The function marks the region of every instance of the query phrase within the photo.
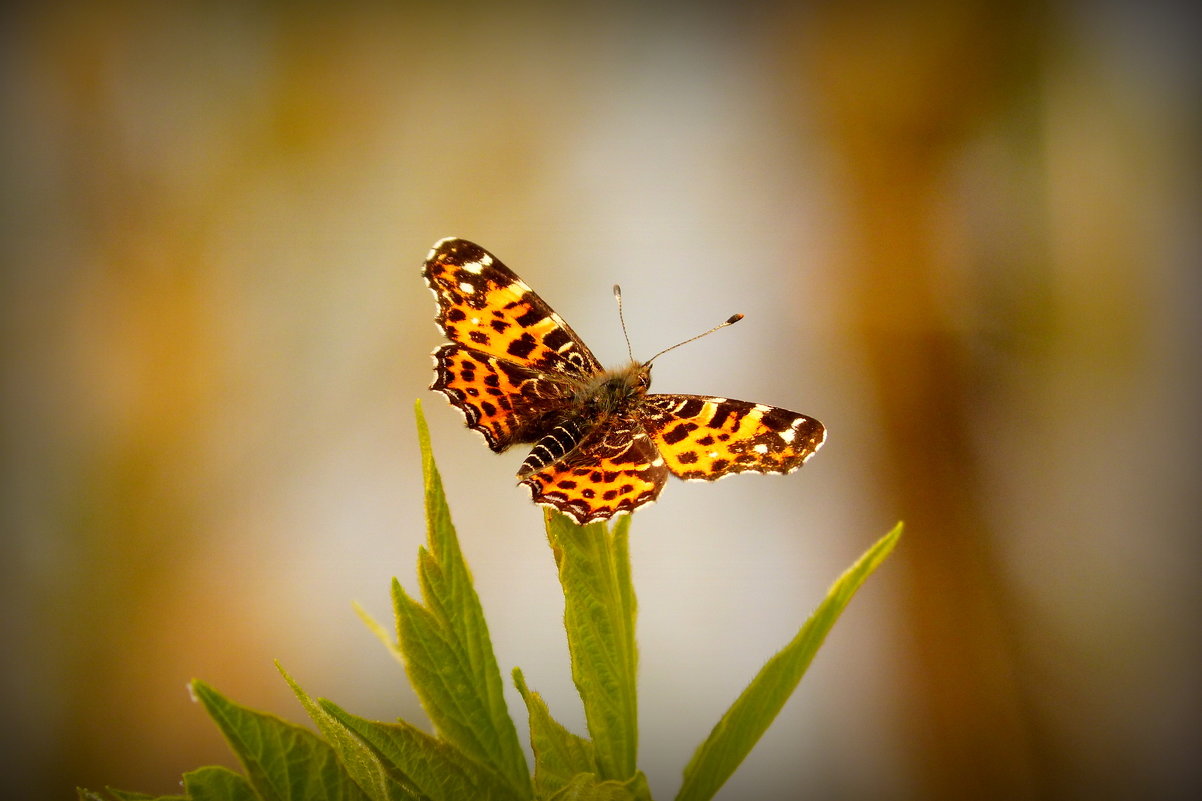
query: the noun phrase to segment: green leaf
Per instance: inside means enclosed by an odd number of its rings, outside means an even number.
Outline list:
[[[631,797],[637,801],[652,801],[649,787],[645,776],[642,771],[637,771],[635,775],[626,781],[622,783]]]
[[[386,723],[372,721],[350,714],[329,700],[321,700],[317,703],[329,715],[354,733],[377,752],[382,762],[388,765],[432,801],[457,801],[464,799],[487,801],[520,801],[531,797],[516,792],[505,778],[490,768],[475,761],[451,744],[431,736],[404,722]]]
[[[250,710],[230,702],[205,683],[195,679],[190,686],[194,694],[217,724],[245,768],[251,785],[262,801],[304,801],[308,799],[344,799],[348,801],[368,801],[339,764],[331,747],[307,729],[284,721],[274,716]]]
[[[791,642],[769,660],[726,712],[705,741],[699,746],[684,771],[684,780],[676,801],[704,801],[711,798],[744,759],[774,719],[797,685],[829,631],[857,590],[893,549],[903,531],[900,523],[875,544],[833,584],[826,597]]]
[[[208,766],[183,774],[183,783],[188,798],[192,801],[260,801],[247,778],[222,766]]]
[[[645,778],[640,771],[635,777],[625,782],[610,780],[601,781],[594,773],[577,774],[560,791],[549,797],[549,801],[637,801],[651,801]]]
[[[162,796],[131,791],[125,791],[110,787],[105,787],[108,797],[94,791],[77,788],[77,793],[81,801],[111,801],[115,799],[119,801],[189,801],[185,796],[175,795]]]
[[[408,596],[398,582],[393,582],[393,598],[397,617],[400,646],[411,683],[438,733],[470,758],[491,767],[508,781],[518,796],[529,797],[532,792],[528,767],[503,696],[503,687],[480,602],[461,553],[430,444],[429,433],[418,402],[416,412],[425,481],[428,547],[419,550],[419,577],[424,607]]]
[[[415,801],[421,797],[419,792],[400,778],[393,776],[374,750],[340,721],[331,715],[305,692],[277,663],[278,668],[311,718],[316,724],[337,755],[343,767],[355,783],[374,801]]]
[[[525,701],[529,715],[530,739],[535,761],[534,776],[534,787],[537,798],[549,798],[566,786],[579,774],[595,774],[596,768],[594,748],[591,742],[572,733],[551,717],[545,702],[539,694],[529,690],[519,669],[515,668],[513,674],[515,685]]]
[[[587,725],[594,748],[599,779],[624,781],[637,775],[637,652],[634,638],[636,606],[630,575],[628,537],[630,518],[623,515],[610,532],[602,522],[580,526],[565,516],[548,510],[545,518],[548,538],[554,554],[565,599],[565,621],[574,682],[582,698]]]
[[[389,652],[399,663],[404,664],[404,659],[398,644],[392,640],[392,636],[386,628],[374,618],[358,602],[352,602],[353,609],[367,627],[384,645]]]
[[[633,797],[623,783],[611,780],[601,781],[593,773],[575,775],[569,783],[558,792],[550,797],[550,801],[633,801]]]

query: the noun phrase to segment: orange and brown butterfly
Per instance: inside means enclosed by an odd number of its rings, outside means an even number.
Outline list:
[[[657,499],[670,473],[687,480],[714,480],[739,472],[788,473],[800,467],[824,443],[824,427],[816,419],[777,407],[719,397],[649,393],[651,360],[606,371],[577,335],[527,284],[485,249],[464,239],[446,238],[432,246],[422,273],[439,306],[436,322],[449,341],[434,351],[435,379],[430,388],[443,393],[496,453],[520,442],[535,445],[517,472],[520,483],[530,489],[534,502],[557,509],[582,524],[632,511]],[[738,314],[722,325],[740,320]]]

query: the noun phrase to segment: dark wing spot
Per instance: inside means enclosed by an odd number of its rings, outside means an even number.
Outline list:
[[[697,442],[700,445],[707,447],[715,443],[714,437],[711,435],[707,435],[703,437],[698,439]]]
[[[771,430],[778,432],[783,431],[790,427],[796,418],[796,415],[784,409],[778,408],[773,408],[761,418],[762,423]]]
[[[527,332],[522,334],[522,336],[510,343],[507,349],[507,353],[517,358],[522,359],[528,358],[531,352],[536,348],[537,344],[533,336]]]
[[[670,444],[674,444],[686,438],[691,431],[696,429],[698,426],[692,423],[684,422],[680,422],[675,426],[665,431],[662,437],[665,443]]]
[[[479,403],[481,408],[487,416],[492,417],[497,414],[497,408],[493,404],[486,400]]]
[[[459,308],[452,307],[447,310],[445,317],[446,321],[453,322],[460,322],[466,319],[466,314]]]
[[[545,313],[535,308],[531,307],[526,312],[515,319],[517,324],[524,328],[528,328],[534,326],[546,317]]]
[[[604,492],[602,498],[607,501],[612,501],[618,494],[617,490],[610,489]]]
[[[719,404],[714,415],[711,419],[708,424],[714,427],[720,427],[725,420],[729,417],[733,410],[730,405],[723,404]]]
[[[469,338],[473,341],[479,344],[489,344],[489,338],[486,333],[477,329],[475,329],[469,332]]]
[[[560,328],[554,328],[544,338],[544,343],[549,349],[558,351],[559,348],[571,341],[570,338],[564,330]]]
[[[677,461],[682,464],[692,464],[698,462],[698,454],[694,451],[688,451],[677,455]]]
[[[571,480],[564,480],[557,482],[556,486],[565,489],[574,489],[578,486],[576,482]]]
[[[730,461],[723,459],[715,459],[710,465],[710,470],[716,473],[724,471],[730,466]]]

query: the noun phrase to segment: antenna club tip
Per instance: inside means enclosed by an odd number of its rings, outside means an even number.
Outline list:
[[[614,284],[612,289],[615,297],[621,297],[621,289],[618,284]]]
[[[740,313],[731,316],[724,324],[727,325],[733,324],[743,319],[744,315]]]

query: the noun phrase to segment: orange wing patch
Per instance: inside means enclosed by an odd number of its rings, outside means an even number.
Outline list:
[[[737,472],[788,473],[798,468],[821,447],[826,433],[821,423],[807,416],[776,407],[722,398],[684,395],[648,395],[638,409],[645,427],[672,473],[688,480],[714,480]]]
[[[568,515],[581,525],[635,509],[655,500],[667,480],[668,469],[646,432],[635,422],[614,416],[595,427],[580,444],[565,457],[526,477],[520,483],[528,487],[536,503],[551,506]]]

